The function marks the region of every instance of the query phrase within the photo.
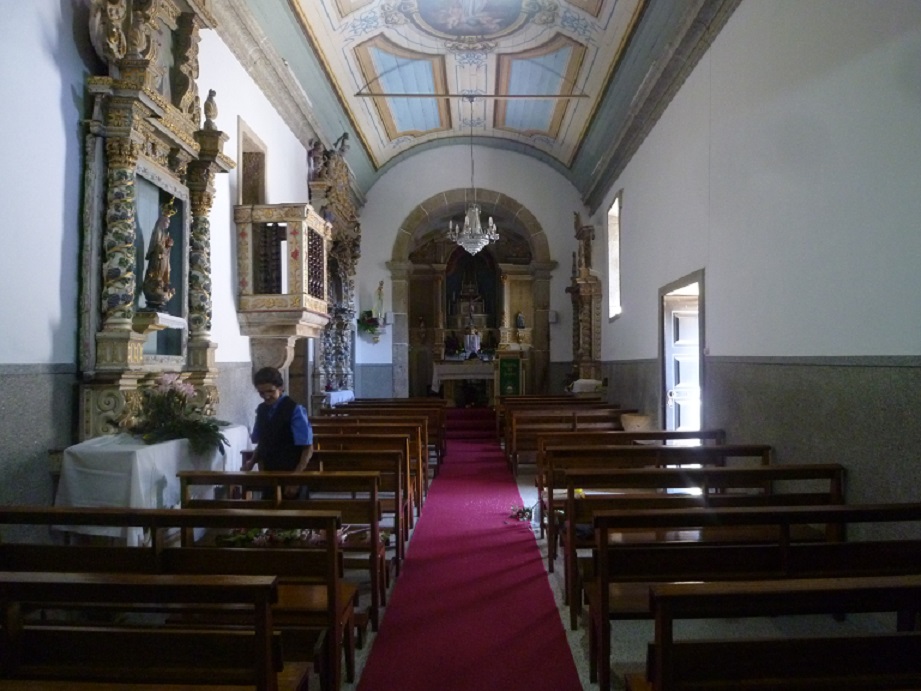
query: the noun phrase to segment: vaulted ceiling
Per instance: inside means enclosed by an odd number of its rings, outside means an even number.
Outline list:
[[[361,194],[393,164],[433,147],[467,142],[521,152],[554,167],[576,186],[588,207],[594,208],[740,0],[244,0],[243,5],[258,29],[302,91],[313,126],[327,145],[346,132],[350,146],[345,157],[354,175]]]

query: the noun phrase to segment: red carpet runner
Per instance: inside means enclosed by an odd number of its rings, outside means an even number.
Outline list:
[[[576,691],[582,688],[536,542],[528,524],[509,518],[511,507],[522,502],[496,440],[470,438],[448,440],[447,459],[433,483],[420,520],[416,524],[401,574],[396,583],[357,689],[361,691],[542,691]]]

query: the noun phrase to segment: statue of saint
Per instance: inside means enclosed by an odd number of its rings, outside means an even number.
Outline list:
[[[159,216],[153,230],[145,258],[148,262],[142,286],[148,308],[159,308],[170,300],[175,293],[175,289],[170,285],[170,255],[173,240],[169,232],[169,227],[172,216],[177,212],[172,199],[167,203],[162,205]]]
[[[218,115],[218,110],[215,98],[216,96],[216,90],[210,89],[204,107],[205,121],[203,127],[204,130],[216,130],[217,128],[215,122]]]

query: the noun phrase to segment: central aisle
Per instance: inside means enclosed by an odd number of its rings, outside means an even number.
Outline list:
[[[357,688],[361,691],[477,691],[524,689],[531,691],[577,691],[582,688],[534,535],[528,523],[509,518],[511,507],[520,505],[522,500],[495,439],[449,439],[446,459],[432,486],[421,517],[416,524],[401,573],[395,585]]]

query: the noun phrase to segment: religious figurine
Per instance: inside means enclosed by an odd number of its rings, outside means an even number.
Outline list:
[[[521,329],[525,328],[525,323],[524,316],[520,310],[516,315],[516,328]]]
[[[214,121],[218,115],[218,111],[215,99],[216,91],[211,89],[204,104],[205,121],[203,127],[204,130],[216,130],[217,128]]]
[[[318,139],[310,141],[311,147],[308,151],[308,176],[310,180],[316,180],[320,178],[325,164],[325,150],[321,141]]]
[[[575,236],[578,242],[578,265],[579,269],[591,270],[592,266],[592,242],[594,239],[594,227],[591,225],[582,225],[580,214],[574,211],[575,221]]]
[[[154,227],[147,252],[145,258],[148,262],[142,286],[148,308],[159,308],[166,304],[175,294],[175,290],[170,284],[170,255],[173,240],[169,232],[169,226],[172,218],[177,212],[172,197],[169,202],[162,205],[159,216]]]

